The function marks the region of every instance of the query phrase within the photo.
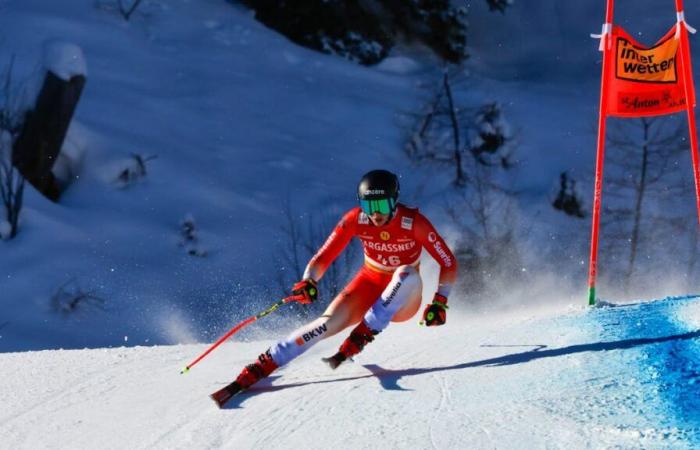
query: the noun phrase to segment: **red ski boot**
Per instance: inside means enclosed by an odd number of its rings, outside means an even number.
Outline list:
[[[322,359],[333,369],[335,369],[347,359],[361,352],[366,344],[372,342],[374,338],[379,332],[369,328],[364,321],[361,321],[359,325],[351,332],[349,336],[341,345],[338,352],[331,357]]]
[[[268,352],[261,354],[256,362],[245,367],[238,376],[235,381],[218,391],[209,396],[217,403],[220,409],[235,395],[247,389],[261,379],[266,377],[278,368],[278,367]]]

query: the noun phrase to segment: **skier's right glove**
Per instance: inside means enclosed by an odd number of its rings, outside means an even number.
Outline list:
[[[292,288],[292,295],[295,297],[294,300],[302,304],[310,304],[316,300],[318,296],[317,282],[311,278],[307,278],[296,283]]]
[[[433,302],[424,309],[423,316],[423,321],[420,323],[429,326],[439,326],[445,324],[446,320],[446,310],[448,309],[447,302],[447,298],[440,294],[436,293]]]

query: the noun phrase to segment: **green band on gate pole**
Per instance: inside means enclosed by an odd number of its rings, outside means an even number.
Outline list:
[[[596,290],[594,286],[593,286],[589,288],[589,306],[594,306],[595,304],[595,290]]]

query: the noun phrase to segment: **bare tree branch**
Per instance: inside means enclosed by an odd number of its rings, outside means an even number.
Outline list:
[[[132,0],[130,5],[128,7],[123,0],[119,0],[119,8],[120,12],[126,21],[129,21],[130,17],[136,10],[139,6],[143,0]]]

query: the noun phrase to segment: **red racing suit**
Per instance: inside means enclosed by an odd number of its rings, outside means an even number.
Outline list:
[[[421,252],[424,247],[440,265],[438,293],[447,297],[456,278],[457,264],[453,254],[428,220],[417,209],[398,204],[393,218],[386,225],[379,227],[373,225],[367,215],[358,206],[347,212],[336,226],[326,241],[306,267],[304,278],[312,278],[318,281],[337,256],[341,253],[353,237],[357,237],[363,245],[365,261],[364,265],[336,298],[331,302],[322,316],[298,329],[286,338],[271,347],[269,355],[278,367],[286,364],[318,342],[362,321],[378,332],[384,329],[390,322],[404,322],[413,317],[421,306],[422,282],[418,269]]]
[[[424,247],[440,265],[440,271],[437,292],[447,297],[456,279],[457,271],[457,262],[452,252],[430,222],[418,210],[399,203],[393,217],[389,223],[380,227],[373,225],[367,215],[358,207],[353,208],[344,215],[325,242],[306,267],[304,278],[312,278],[317,281],[322,277],[326,270],[347,245],[353,237],[357,237],[363,245],[365,266],[361,272],[376,272],[373,277],[379,293],[388,284],[395,269],[403,265],[418,267],[421,253]],[[360,281],[356,278],[346,290]],[[371,297],[377,289],[371,289],[372,293],[367,292]],[[375,297],[367,300],[375,301]]]

